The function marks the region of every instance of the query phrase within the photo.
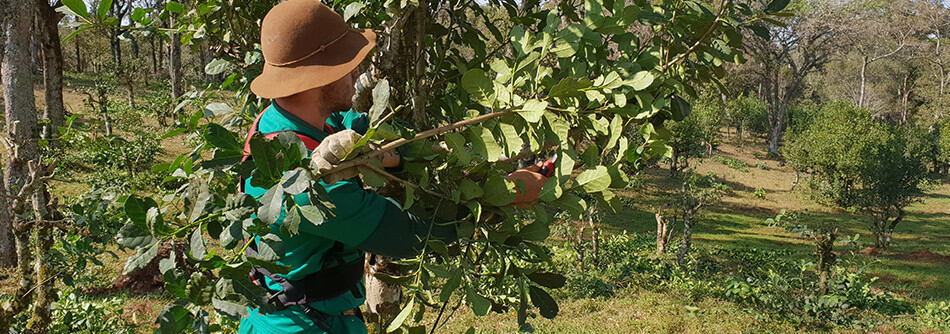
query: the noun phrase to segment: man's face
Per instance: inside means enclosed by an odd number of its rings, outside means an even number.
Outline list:
[[[359,73],[355,68],[351,73],[331,84],[323,87],[322,93],[323,97],[322,102],[327,104],[333,108],[333,110],[340,111],[348,110],[352,108],[352,99],[356,92],[355,87],[355,83],[359,77]]]

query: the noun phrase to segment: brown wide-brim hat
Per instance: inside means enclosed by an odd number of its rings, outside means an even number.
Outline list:
[[[338,14],[318,0],[290,0],[277,5],[268,12],[261,25],[261,47],[265,63],[262,74],[252,81],[251,90],[258,96],[271,99],[290,96],[311,89],[331,84],[349,74],[361,63],[376,44],[376,34],[371,30],[360,31],[351,29]]]

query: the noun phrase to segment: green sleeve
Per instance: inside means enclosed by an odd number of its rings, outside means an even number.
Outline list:
[[[317,225],[310,223],[301,224],[300,228],[302,233],[310,234],[341,242],[346,245],[356,246],[362,243],[377,227],[384,214],[388,201],[382,196],[373,191],[363,189],[362,183],[356,178],[336,182],[332,186],[320,181],[329,194],[330,201],[335,207],[333,211],[334,216],[325,220],[322,224]],[[305,193],[295,197],[296,202],[301,205],[309,205],[309,199]]]

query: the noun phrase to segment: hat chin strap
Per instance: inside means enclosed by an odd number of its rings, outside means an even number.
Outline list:
[[[345,30],[342,34],[337,37],[329,42],[321,46],[317,49],[299,58],[289,61],[280,63],[268,62],[265,58],[265,63],[272,66],[279,66],[277,67],[292,65],[298,63],[307,59],[314,55],[323,51],[328,47],[339,41],[348,34],[351,30]]]

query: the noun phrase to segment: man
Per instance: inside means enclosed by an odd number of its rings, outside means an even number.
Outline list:
[[[431,225],[402,210],[396,202],[364,188],[354,169],[323,176],[320,183],[328,192],[335,216],[318,225],[304,223],[300,225],[300,233],[292,237],[280,233],[284,212],[270,230],[282,237],[285,251],[279,263],[292,268],[287,275],[276,275],[259,268],[252,272],[254,281],[272,292],[269,300],[278,306],[278,311],[264,314],[254,308],[241,322],[240,333],[366,333],[358,308],[365,302],[362,278],[363,250],[394,257],[412,256],[423,248],[421,239],[431,231],[433,237],[450,242],[458,239],[453,225]],[[295,132],[311,149],[311,165],[324,169],[340,162],[342,155],[349,151],[369,125],[365,115],[350,110],[358,67],[375,45],[375,34],[368,30],[362,32],[351,30],[340,16],[317,0],[289,0],[274,7],[262,21],[261,46],[265,61],[264,72],[252,82],[251,88],[257,95],[275,101],[259,117],[252,129],[268,136],[283,132]],[[513,205],[526,206],[535,203],[545,178],[533,167],[513,172],[508,178],[525,186]],[[267,192],[246,180],[243,186],[247,194],[258,197]],[[381,162],[388,167],[399,166],[399,155],[390,155]],[[306,194],[294,199],[300,203],[308,203]]]

